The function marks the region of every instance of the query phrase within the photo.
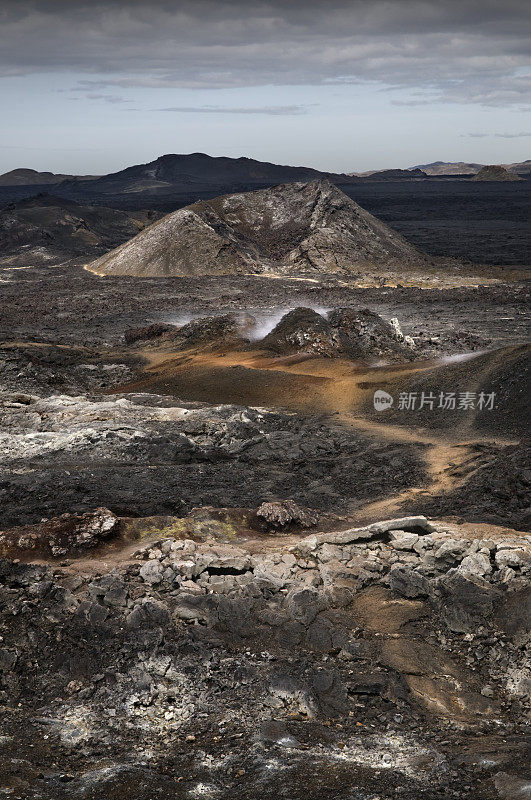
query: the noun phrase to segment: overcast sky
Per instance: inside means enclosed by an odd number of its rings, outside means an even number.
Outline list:
[[[247,156],[279,163],[302,164],[335,171],[353,171],[406,166],[438,160],[467,160],[494,163],[531,159],[531,3],[527,0],[317,0],[307,1],[189,0],[101,0],[0,0],[0,83],[2,118],[0,129],[0,173],[19,166],[59,172],[100,174],[151,160],[164,153],[206,152],[212,155]]]

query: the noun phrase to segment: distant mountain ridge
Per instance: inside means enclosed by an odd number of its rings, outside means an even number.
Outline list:
[[[204,153],[166,154],[144,164],[133,165],[119,171],[100,176],[76,176],[18,168],[0,176],[0,189],[7,202],[33,194],[32,187],[38,187],[34,191],[53,191],[54,195],[73,200],[85,205],[105,204],[113,207],[139,209],[148,207],[168,210],[173,206],[188,204],[196,200],[237,192],[271,187],[281,184],[326,179],[335,185],[346,189],[363,183],[413,181],[420,182],[459,175],[462,181],[477,173],[484,166],[478,163],[438,161],[405,169],[387,169],[362,173],[342,173],[324,172],[310,167],[281,165],[245,157],[236,158],[211,156]],[[510,172],[531,177],[531,161],[504,165]]]
[[[57,174],[50,172],[41,172],[27,168],[18,168],[0,175],[0,186],[45,186],[59,184],[66,180],[74,178],[79,181],[85,181],[94,180],[97,176],[76,176],[64,174]]]
[[[362,179],[364,181],[373,181],[422,180],[429,177],[426,172],[419,168],[401,169],[388,169],[358,173],[349,173],[349,175]]]
[[[196,190],[218,188],[222,191],[231,190],[235,188],[270,185],[282,183],[313,180],[325,177],[336,183],[354,183],[356,179],[344,174],[323,172],[309,167],[298,167],[279,165],[248,158],[213,157],[203,153],[183,154],[167,154],[145,164],[135,165],[111,174],[105,175],[94,181],[90,187],[82,187],[88,191],[100,194],[143,193],[149,195],[161,195],[179,190]],[[74,182],[67,182],[66,187]]]
[[[437,161],[427,164],[422,164],[409,168],[411,171],[422,170],[429,176],[452,175],[472,175],[476,174],[487,165],[473,162],[452,162]],[[498,165],[512,172],[518,174],[527,174],[531,172],[531,159],[524,161]]]
[[[422,179],[445,176],[465,176],[477,174],[486,165],[475,162],[455,162],[435,161],[430,163],[417,165],[404,169],[387,169],[362,172],[353,172],[347,173],[364,181],[393,180],[405,180]],[[499,165],[513,173],[524,175],[531,173],[531,160]]]
[[[340,187],[358,183],[361,179],[341,173],[323,172],[310,167],[281,165],[249,158],[214,157],[203,153],[186,154],[167,154],[145,164],[137,164],[116,172],[94,178],[40,173],[33,170],[15,170],[0,177],[0,186],[8,200],[17,200],[24,196],[24,187],[38,186],[41,191],[53,188],[53,194],[88,205],[104,204],[114,207],[139,209],[149,207],[165,208],[177,204],[189,204],[196,199],[212,197],[227,193],[271,187],[284,183],[327,179]]]

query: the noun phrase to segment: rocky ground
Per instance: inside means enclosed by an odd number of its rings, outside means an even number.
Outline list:
[[[0,424],[0,445],[4,454],[0,488],[0,526],[7,527],[22,523],[31,523],[69,511],[80,513],[105,504],[121,515],[142,516],[183,513],[195,506],[255,506],[266,500],[289,498],[318,509],[355,508],[370,499],[383,498],[422,481],[425,472],[420,456],[424,445],[374,441],[350,428],[326,419],[233,406],[181,407],[168,397],[145,394],[93,399],[60,395],[47,398],[7,394],[0,398],[2,413]]]
[[[524,284],[452,285],[364,287],[327,278],[320,282],[245,277],[186,279],[99,278],[72,264],[1,271],[0,362],[0,793],[9,798],[210,798],[370,800],[520,799],[531,795],[526,739],[531,681],[528,669],[529,571],[529,474],[525,443],[525,385],[528,292]],[[501,401],[496,411],[443,417],[374,412],[374,387],[398,390],[453,389],[494,388]]]
[[[213,523],[205,540],[186,538],[176,525],[160,529],[118,559],[101,552],[52,565],[0,562],[3,615],[1,632],[3,786],[8,796],[30,798],[151,798],[165,793],[177,798],[430,798],[512,798],[528,796],[524,709],[530,681],[525,645],[530,539],[497,528],[450,526],[413,517],[325,533],[256,537],[227,536],[228,526]],[[31,528],[19,532],[19,552],[31,557]],[[86,539],[88,519],[75,520]],[[102,531],[103,508],[91,529]],[[107,511],[107,529],[117,520]],[[72,536],[70,552],[79,555]]]

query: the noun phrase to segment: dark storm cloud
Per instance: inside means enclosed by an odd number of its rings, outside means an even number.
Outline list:
[[[529,0],[386,0],[314,0],[310,2],[260,2],[199,0],[136,2],[68,0],[3,0],[0,11],[0,35],[3,41],[0,66],[3,75],[21,75],[47,70],[91,73],[99,77],[85,83],[86,90],[95,93],[108,87],[171,87],[214,88],[264,85],[375,82],[400,88],[425,90],[426,94],[411,103],[442,101],[497,106],[528,103],[531,84],[529,65]]]

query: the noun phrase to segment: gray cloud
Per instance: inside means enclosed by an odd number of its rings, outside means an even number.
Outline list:
[[[463,94],[463,84],[446,88],[441,94],[441,100],[452,103],[461,103],[465,102],[478,104],[486,106],[499,107],[510,105],[522,105],[531,102],[531,74],[527,75],[499,76],[486,74],[485,76],[471,80],[466,84],[466,94]]]
[[[414,107],[430,105],[436,100],[433,99],[431,100],[392,100],[391,103],[392,105],[400,107]]]
[[[531,137],[531,132],[507,133],[496,133],[474,132],[476,133],[461,134],[461,138],[488,138],[490,137],[506,139],[515,139],[527,137]]]
[[[98,100],[106,102],[112,104],[120,104],[126,102],[126,99],[118,95],[111,95],[99,93],[88,93],[84,96],[90,100]]]
[[[182,113],[231,114],[258,114],[275,116],[286,115],[293,115],[306,113],[307,107],[300,105],[286,105],[282,106],[244,107],[201,106],[199,107],[189,106],[179,106],[157,109],[159,111],[177,112]]]
[[[366,83],[427,92],[424,98],[395,100],[396,105],[419,105],[433,102],[470,103],[488,106],[522,106],[530,101],[531,75],[524,73],[530,62],[528,37],[529,7],[527,0],[421,0],[290,0],[259,0],[255,2],[240,0],[153,0],[149,4],[132,0],[3,0],[0,10],[0,32],[4,42],[0,59],[0,75],[24,75],[47,70],[88,74],[80,87],[93,94],[107,88],[146,87],[219,88],[240,86]]]
[[[522,132],[518,133],[498,133],[494,134],[496,138],[512,139],[528,137],[531,137],[531,132]]]

